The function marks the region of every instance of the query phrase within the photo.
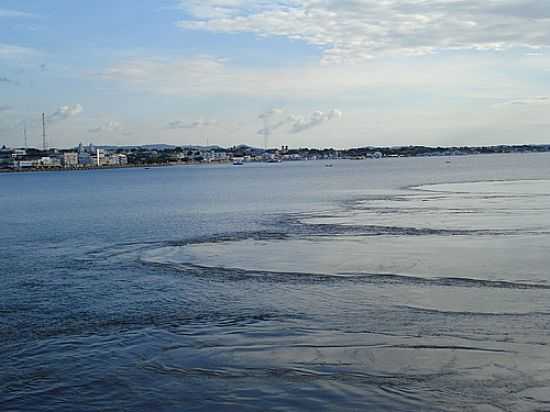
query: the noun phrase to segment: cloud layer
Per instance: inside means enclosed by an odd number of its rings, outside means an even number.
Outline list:
[[[1,9],[0,7],[0,18],[15,18],[30,17],[34,17],[34,15],[33,14],[17,10],[7,9]]]
[[[118,122],[110,120],[111,121],[108,121],[102,125],[88,130],[89,133],[98,133],[111,132],[120,131],[122,128],[121,124]]]
[[[550,46],[550,9],[545,1],[537,0],[371,0],[280,0],[271,2],[259,0],[212,0],[186,1],[181,2],[189,17],[179,22],[178,26],[184,29],[201,30],[219,33],[254,33],[260,36],[281,36],[322,48],[324,63],[331,63],[363,61],[381,55],[405,56],[429,54],[446,50],[501,50],[519,47],[535,49]]]
[[[516,99],[505,102],[499,105],[505,105],[540,105],[550,105],[550,96],[536,96],[532,97],[529,97],[520,99]]]
[[[202,119],[196,120],[198,121],[189,122],[182,120],[178,120],[172,121],[168,123],[167,128],[172,129],[194,129],[208,127],[212,126],[216,126],[220,123],[216,120]]]
[[[0,43],[0,59],[10,59],[27,58],[37,56],[41,54],[40,52],[34,49],[15,45],[9,44]]]
[[[327,112],[317,111],[306,117],[300,115],[286,114],[284,110],[279,108],[274,108],[258,116],[264,123],[264,127],[257,132],[257,134],[268,137],[275,131],[284,127],[288,126],[287,132],[293,134],[299,133],[315,127],[334,119],[340,119],[342,116],[342,112],[338,110],[334,109]]]
[[[62,106],[52,113],[47,116],[47,120],[51,123],[69,119],[70,118],[79,115],[83,111],[83,107],[79,104],[69,105]]]
[[[96,74],[101,79],[123,84],[130,88],[156,94],[188,97],[229,95],[246,97],[263,96],[286,98],[314,98],[337,95],[372,87],[380,88],[389,87],[409,88],[436,87],[452,85],[459,90],[464,90],[462,83],[473,87],[478,83],[485,88],[499,80],[499,74],[493,74],[490,84],[484,80],[488,62],[481,59],[466,61],[449,59],[443,62],[414,61],[405,66],[398,63],[386,62],[378,60],[367,65],[341,65],[319,66],[318,64],[299,66],[268,68],[250,68],[243,65],[235,65],[218,58],[206,56],[186,57],[177,56],[167,57],[156,57],[144,56],[121,61]],[[504,89],[499,84],[499,91]]]
[[[325,113],[318,110],[308,117],[295,117],[290,133],[299,133],[320,125],[330,120],[336,119],[340,119],[342,116],[342,112],[334,109],[330,111]]]

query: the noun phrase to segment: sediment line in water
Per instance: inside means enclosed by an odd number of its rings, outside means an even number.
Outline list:
[[[378,281],[386,283],[397,283],[433,286],[465,287],[476,288],[521,289],[519,290],[540,289],[546,290],[550,289],[550,285],[507,281],[490,280],[470,278],[454,277],[436,277],[432,278],[394,274],[364,274],[358,273],[357,275],[374,282]]]
[[[547,182],[550,180],[546,178],[530,178],[526,179],[483,179],[473,180],[457,181],[434,183],[408,185],[401,188],[401,190],[408,190],[418,192],[424,192],[438,194],[448,193],[453,194],[470,194],[474,195],[478,194],[483,195],[489,195],[500,196],[502,193],[482,192],[458,191],[446,191],[430,189],[430,188],[453,185],[495,183],[497,184],[501,183],[542,182]],[[518,196],[531,196],[531,194],[527,195],[523,193],[519,193]],[[547,194],[543,194],[543,196],[550,196]],[[511,194],[510,196],[515,196],[515,194]]]
[[[490,348],[475,346],[451,345],[406,344],[375,343],[371,344],[327,344],[323,345],[307,344],[273,345],[240,346],[218,345],[207,345],[201,348],[214,349],[220,349],[236,351],[257,351],[289,349],[314,349],[318,350],[331,349],[371,349],[375,350],[382,349],[401,349],[440,350],[463,351],[473,351],[499,353],[517,353],[514,351],[496,348]]]
[[[159,259],[148,259],[141,257],[140,262],[146,265],[168,268],[178,271],[196,275],[228,278],[257,277],[261,276],[265,279],[271,281],[277,280],[284,281],[328,281],[358,281],[376,284],[384,284],[449,287],[510,289],[519,290],[550,290],[550,285],[546,284],[481,279],[461,277],[440,277],[428,276],[424,277],[400,274],[384,273],[346,272],[333,274],[327,273],[293,272],[276,271],[223,267],[208,266],[182,262],[163,262]]]
[[[398,305],[397,307],[406,309],[417,313],[430,314],[442,315],[449,316],[462,316],[471,317],[475,316],[484,317],[521,317],[544,316],[549,316],[550,313],[546,312],[537,311],[529,312],[485,312],[463,311],[456,311],[442,310],[418,307],[409,305]]]
[[[340,236],[350,235],[357,236],[475,236],[490,236],[511,235],[524,233],[523,231],[515,230],[484,230],[480,229],[476,230],[446,229],[424,228],[374,225],[356,225],[320,223],[313,224],[305,222],[302,227],[298,228],[294,226],[293,234],[316,236],[314,235],[331,236],[329,235]]]

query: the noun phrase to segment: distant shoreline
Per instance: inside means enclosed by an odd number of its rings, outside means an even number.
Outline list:
[[[211,166],[225,164],[231,164],[230,160],[225,161],[205,162],[196,161],[192,162],[163,163],[143,164],[112,165],[83,167],[48,167],[36,168],[14,169],[0,169],[0,174],[12,174],[41,172],[80,172],[96,170],[131,169],[139,169],[158,168],[180,166],[193,166],[204,165]],[[466,154],[452,154],[436,156],[388,156],[376,160],[386,159],[407,158],[438,158],[461,157],[469,157],[483,155],[510,155],[533,154],[548,154],[548,151],[527,151],[525,152],[484,153]],[[372,160],[374,159],[364,158],[340,157],[342,158],[320,159],[304,159],[283,161],[291,163],[298,161],[313,161],[356,160]],[[258,161],[245,162],[248,163],[269,163]]]
[[[169,163],[147,164],[131,164],[119,166],[114,165],[106,166],[80,167],[50,167],[36,168],[14,169],[0,169],[0,174],[28,173],[37,172],[80,172],[96,170],[130,169],[137,168],[156,168],[176,166],[187,166],[205,164],[213,165],[214,164],[220,164],[220,162],[210,163],[189,162],[187,163]],[[228,161],[223,163],[229,163]]]

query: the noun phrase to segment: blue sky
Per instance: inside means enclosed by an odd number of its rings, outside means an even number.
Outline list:
[[[371,0],[144,0],[138,1],[0,0],[0,144],[21,145],[23,123],[28,126],[31,143],[39,144],[41,112],[47,113],[49,144],[64,147],[84,142],[123,144],[157,143],[190,144],[213,143],[223,145],[243,143],[261,145],[267,132],[271,145],[347,147],[351,146],[424,144],[439,145],[522,143],[548,143],[550,96],[550,9],[533,0],[390,0],[383,2]]]

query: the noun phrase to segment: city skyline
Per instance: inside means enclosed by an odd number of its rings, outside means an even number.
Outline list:
[[[54,0],[50,2],[1,0],[0,5],[0,144],[22,146],[25,124],[31,146],[41,146],[41,113],[46,112],[49,146],[71,147],[83,142],[120,145],[160,143],[180,145],[232,145],[241,143],[261,147],[267,137],[271,146],[346,148],[373,145],[420,145],[443,146],[547,143],[550,105],[549,10],[534,0],[453,1],[431,0],[422,1],[238,0],[116,2],[99,1],[88,3]]]

